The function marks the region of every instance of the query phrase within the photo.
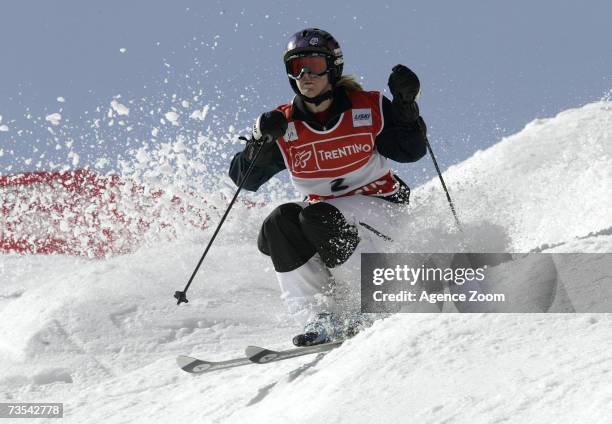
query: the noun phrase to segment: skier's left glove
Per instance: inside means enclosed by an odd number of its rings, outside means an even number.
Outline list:
[[[399,64],[394,66],[388,80],[388,85],[393,97],[393,105],[395,121],[401,124],[412,124],[419,118],[419,109],[416,101],[420,93],[420,82],[416,74],[406,66]]]
[[[420,91],[420,82],[416,74],[406,66],[399,64],[392,68],[392,72],[389,77],[388,81],[388,85],[395,101],[396,100],[409,103],[416,101]]]

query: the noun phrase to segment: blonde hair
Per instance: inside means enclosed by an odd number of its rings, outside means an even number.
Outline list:
[[[347,92],[354,91],[363,91],[363,88],[357,80],[355,76],[351,75],[342,75],[338,81],[335,85],[337,87],[341,87],[345,88]]]

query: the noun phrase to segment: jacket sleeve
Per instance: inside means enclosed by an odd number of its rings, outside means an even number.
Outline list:
[[[399,112],[395,111],[392,103],[388,98],[383,97],[383,111],[384,124],[383,129],[377,137],[375,141],[378,153],[390,159],[400,163],[415,162],[424,156],[426,152],[426,128],[425,123],[420,116],[412,123],[399,122],[393,116]]]
[[[265,160],[258,160],[251,172],[248,176],[243,186],[244,190],[255,191],[277,173],[286,168],[282,155],[275,142],[273,147],[265,154]],[[246,175],[248,169],[252,162],[247,157],[247,148],[243,151],[236,153],[231,162],[229,171],[229,175],[233,182],[238,186]]]

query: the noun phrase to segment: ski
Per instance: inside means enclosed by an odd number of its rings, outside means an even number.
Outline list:
[[[245,350],[246,357],[242,358],[238,358],[222,361],[207,361],[192,357],[183,355],[179,355],[176,360],[179,367],[184,371],[193,374],[203,374],[219,370],[254,364],[263,364],[271,362],[279,361],[301,356],[320,353],[324,353],[340,346],[343,341],[339,341],[305,347],[301,347],[278,351],[256,346],[248,346]]]
[[[247,358],[239,358],[228,360],[215,362],[202,360],[187,356],[179,355],[176,360],[179,367],[186,372],[194,374],[201,374],[219,370],[231,368],[246,365],[254,363]]]
[[[279,361],[301,356],[327,352],[336,348],[342,344],[342,341],[338,341],[305,347],[300,347],[279,351],[269,349],[257,346],[249,346],[244,350],[247,357],[252,363],[263,364],[271,362]]]

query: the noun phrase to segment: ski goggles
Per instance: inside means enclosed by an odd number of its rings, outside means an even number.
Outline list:
[[[309,73],[313,75],[322,76],[328,72],[328,68],[327,57],[322,55],[306,55],[304,56],[297,56],[288,60],[286,65],[288,76],[295,80],[301,79],[305,73]]]

